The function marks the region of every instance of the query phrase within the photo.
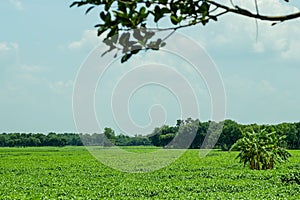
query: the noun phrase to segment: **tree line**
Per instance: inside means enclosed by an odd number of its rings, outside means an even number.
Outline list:
[[[181,134],[182,136],[194,134],[194,138],[188,148],[200,148],[209,130],[212,137],[219,137],[215,146],[217,148],[224,150],[229,150],[232,145],[239,139],[241,138],[243,132],[252,131],[258,132],[263,129],[269,132],[275,132],[277,137],[286,136],[282,146],[289,149],[300,149],[300,122],[292,123],[282,123],[274,125],[262,125],[254,124],[244,125],[228,119],[222,122],[211,122],[212,121],[202,122],[197,119],[189,118],[185,120],[178,120],[175,126],[164,125],[156,128],[150,134],[145,136],[139,135],[132,137],[122,134],[115,134],[115,131],[110,128],[105,128],[103,133],[83,134],[67,133],[59,134],[52,132],[47,134],[37,133],[4,133],[0,134],[0,147],[16,147],[39,146],[64,146],[68,145],[77,146],[90,145],[97,146],[95,145],[112,146],[110,145],[125,146],[152,145],[161,147],[174,148],[180,148],[180,144],[184,144],[184,137],[175,137]],[[219,124],[223,125],[222,131],[218,130]]]
[[[81,146],[85,145],[90,146],[95,146],[99,145],[104,146],[110,146],[113,144],[119,146],[127,146],[152,145],[152,144],[148,137],[144,136],[137,136],[131,137],[121,134],[116,136],[114,132],[111,128],[105,128],[103,133],[84,134],[82,133],[78,134],[74,133],[64,133],[62,134],[51,132],[47,134],[37,133],[4,133],[0,134],[0,147],[27,147],[50,146],[56,146],[60,147],[65,146]]]
[[[64,146],[68,145],[77,146],[82,146],[83,144],[78,134],[73,133],[69,133],[59,134],[52,132],[51,132],[46,135],[42,133],[4,133],[0,134],[0,146],[3,147],[22,147],[33,146],[31,147],[38,146]]]
[[[185,120],[178,120],[175,126],[164,125],[161,127],[155,128],[151,135],[148,136],[154,146],[165,146],[171,142],[179,134],[183,132],[185,134],[193,134],[188,131],[195,132],[195,137],[190,146],[190,148],[200,148],[209,130],[211,137],[219,137],[215,147],[224,150],[229,150],[232,145],[239,139],[243,137],[243,132],[253,131],[258,132],[263,129],[269,133],[274,132],[276,133],[276,137],[287,136],[283,142],[282,146],[289,149],[300,149],[300,122],[294,123],[282,123],[274,125],[270,125],[262,124],[264,125],[253,124],[243,125],[229,119],[221,122],[210,122],[212,121],[204,122],[200,122],[197,118],[196,120],[189,118]],[[218,127],[220,127],[220,123],[222,123],[223,127],[221,133],[218,133]]]

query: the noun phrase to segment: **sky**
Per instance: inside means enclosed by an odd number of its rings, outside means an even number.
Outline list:
[[[96,30],[92,27],[98,22],[97,11],[93,11],[88,15],[84,15],[85,8],[68,8],[72,1],[2,0],[0,4],[0,17],[0,132],[78,132],[74,118],[73,103],[77,101],[73,95],[77,79],[96,47],[102,51],[106,48],[96,36]],[[200,25],[179,31],[182,38],[187,37],[202,49],[213,63],[219,78],[215,85],[222,84],[226,98],[220,97],[220,104],[225,104],[224,118],[247,124],[251,123],[268,124],[300,121],[300,94],[299,89],[300,81],[298,77],[300,73],[300,19],[289,21],[272,26],[271,23],[258,21],[258,29],[255,20],[233,15],[228,15],[204,26]],[[203,121],[211,119],[215,100],[214,84],[196,75],[190,63],[179,56],[165,52],[149,52],[138,55],[126,64],[120,64],[120,56],[116,59],[108,58],[112,61],[102,77],[95,77],[94,112],[101,127],[109,126],[120,132],[131,134],[148,133],[155,127],[164,123],[174,125],[179,118],[198,117]],[[268,14],[283,14],[300,10],[300,3],[295,1],[288,4],[281,0],[259,0],[260,12]],[[188,42],[167,44],[166,49],[178,46],[189,56],[197,53]],[[234,1],[254,11],[253,1]],[[93,65],[103,69],[101,57],[93,60]],[[129,127],[128,122],[138,127]],[[198,62],[194,55],[193,61]],[[183,114],[185,108],[189,111]]]

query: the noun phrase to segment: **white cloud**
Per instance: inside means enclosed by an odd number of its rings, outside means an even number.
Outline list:
[[[80,40],[76,41],[74,41],[68,45],[68,48],[72,50],[85,48],[86,47],[90,47],[92,48],[99,44],[102,40],[101,38],[97,37],[97,31],[95,30],[85,30]]]
[[[9,51],[10,49],[10,47],[5,43],[0,43],[0,52],[5,51]]]
[[[270,94],[276,92],[276,89],[269,81],[265,80],[261,80],[258,84],[258,86],[257,86],[262,93],[265,94]]]
[[[282,15],[290,13],[297,12],[298,9],[294,7],[284,3],[283,0],[257,0],[258,9],[260,14],[263,15]],[[248,1],[242,0],[235,0],[233,1],[234,5],[238,6],[244,9],[246,9],[254,13],[256,13],[255,1],[253,0]],[[232,7],[232,5],[229,0],[227,0],[227,5]]]
[[[227,104],[228,117],[236,119],[240,122],[247,123],[277,123],[283,121],[296,121],[298,116],[296,110],[299,110],[298,101],[299,103],[299,96],[297,92],[297,87],[292,84],[297,85],[297,79],[296,77],[290,83],[288,79],[293,79],[291,76],[286,79],[282,72],[282,83],[278,82],[277,78],[269,77],[265,74],[264,77],[254,79],[251,77],[239,75],[235,75],[225,78],[224,82],[226,86],[227,95],[228,99]],[[293,73],[292,71],[287,74]]]
[[[68,80],[66,81],[58,81],[50,83],[49,84],[50,89],[56,93],[61,94],[66,92],[67,91],[72,91],[73,86],[74,82],[72,80]]]
[[[18,10],[23,10],[24,8],[22,2],[19,0],[9,0],[10,3]]]
[[[273,94],[278,91],[278,89],[274,87],[270,81],[268,80],[264,80],[264,79],[256,81],[243,77],[237,76],[232,76],[224,79],[224,82],[226,86],[227,91],[230,91],[236,94],[242,94],[246,96],[248,96],[252,94],[258,94],[264,96],[268,95]]]
[[[283,22],[287,24],[278,25],[278,27],[274,27],[274,28],[266,26],[261,26],[263,30],[261,31],[260,36],[260,41],[266,48],[266,50],[275,52],[280,57],[286,59],[299,59],[300,50],[299,46],[300,42],[298,37],[300,33],[300,26],[298,26],[298,24],[290,22]]]
[[[27,72],[34,72],[41,71],[43,68],[39,66],[35,65],[22,65],[21,64],[20,69]]]
[[[198,29],[193,36],[199,40],[204,42],[206,47],[213,50],[216,50],[223,54],[223,52],[235,52],[239,49],[238,51],[243,51],[243,54],[253,52],[266,55],[267,54],[271,54],[278,59],[292,59],[299,60],[300,49],[299,47],[300,39],[299,41],[300,27],[299,25],[300,19],[296,19],[279,23],[275,26],[271,26],[272,22],[257,20],[258,25],[258,29],[256,28],[255,19],[234,15],[226,15],[220,17],[218,22],[212,22],[207,25],[207,27],[200,27],[203,31]],[[259,11],[261,15],[270,15],[274,16],[294,13],[299,12],[299,8],[294,7],[280,0],[258,0]],[[235,0],[234,3],[253,12],[256,12],[254,1],[249,1]],[[203,32],[203,34],[199,34],[199,32]],[[232,5],[229,2],[228,5]]]
[[[261,53],[265,51],[264,44],[263,46],[262,42],[257,42],[253,44],[253,48],[254,52],[259,53]]]
[[[287,50],[283,52],[282,52],[281,56],[286,59],[299,59],[300,51],[300,41],[291,41],[291,42]]]
[[[17,50],[19,47],[20,46],[16,43],[10,42],[0,42],[0,52],[6,52],[12,50]]]

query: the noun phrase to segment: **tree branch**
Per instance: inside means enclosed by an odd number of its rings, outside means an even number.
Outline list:
[[[247,10],[241,8],[237,6],[236,7],[235,9],[229,7],[218,3],[210,0],[207,0],[207,2],[213,5],[223,9],[227,11],[228,12],[234,13],[239,15],[246,16],[252,18],[258,19],[266,21],[280,21],[282,22],[288,20],[295,19],[300,17],[300,12],[298,12],[291,14],[279,16],[267,16],[258,14],[255,14]]]

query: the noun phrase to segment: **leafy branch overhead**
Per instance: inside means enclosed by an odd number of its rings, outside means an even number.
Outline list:
[[[92,9],[99,8],[99,12],[100,22],[94,26],[98,29],[98,36],[104,35],[104,43],[110,47],[104,54],[111,51],[116,50],[116,54],[121,51],[123,55],[121,62],[127,61],[132,55],[137,53],[142,50],[157,50],[166,44],[165,41],[175,30],[199,24],[205,25],[211,21],[217,21],[220,16],[230,13],[260,20],[271,21],[273,26],[278,22],[282,22],[300,17],[300,11],[286,15],[278,16],[271,16],[260,14],[256,0],[254,0],[256,4],[256,12],[254,13],[233,3],[233,1],[231,6],[210,0],[82,0],[73,2],[69,7],[78,6],[76,7],[87,6],[86,14],[90,12]],[[154,34],[161,31],[173,31],[164,38],[154,39]],[[287,2],[290,0],[282,0]]]

